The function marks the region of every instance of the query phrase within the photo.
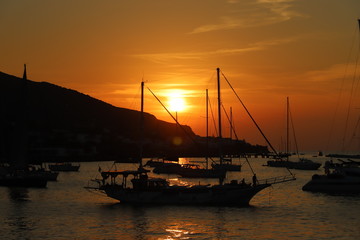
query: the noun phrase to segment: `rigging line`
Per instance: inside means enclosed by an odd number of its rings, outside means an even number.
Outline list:
[[[221,71],[222,75],[232,90],[249,116],[263,137],[270,147],[279,158],[280,158],[279,154],[277,152],[265,135],[250,113],[249,111],[244,104],[232,86],[224,74]],[[294,176],[294,174],[287,168],[286,167],[287,171],[292,175],[290,176]]]
[[[294,139],[296,150],[296,152],[298,156],[299,159],[300,157],[298,147],[296,135],[295,130],[293,119],[292,114],[290,107],[289,105],[289,112],[291,125]]]
[[[148,86],[147,88],[156,99],[166,111],[176,123],[182,130],[193,142],[195,144],[200,147],[202,147],[199,143],[195,141],[188,131],[186,131],[186,130],[177,120],[170,112],[161,101]],[[209,158],[213,161],[211,162],[216,162],[211,158]]]
[[[327,142],[325,151],[327,151],[329,148],[330,143],[333,135],[333,131],[335,123],[335,118],[338,112],[341,98],[342,98],[344,88],[344,84],[345,80],[348,70],[350,63],[351,54],[353,51],[355,44],[356,34],[359,30],[357,25],[355,29],[354,30],[351,45],[350,49],[348,53],[348,58],[345,68],[343,76],[341,80],[340,90],[335,108],[334,114],[331,122],[331,126],[329,132],[328,140]]]
[[[240,98],[228,80],[224,74],[222,73],[223,76],[228,84],[232,90],[243,107],[259,131],[264,138],[267,143],[268,143],[270,147],[274,152],[277,156],[279,156],[277,152],[265,135],[250,113],[249,111]]]
[[[210,99],[209,101],[209,105],[212,118],[213,123],[214,127],[213,125],[215,132],[215,136],[219,135],[218,134],[217,126],[216,125],[218,124],[216,124],[214,115],[211,103]]]
[[[237,141],[238,139],[238,137],[233,127],[233,125],[228,115],[226,110],[225,109],[223,104],[221,102],[221,106],[230,124],[231,129],[234,134],[236,138]]]
[[[354,92],[355,86],[354,88],[357,78],[358,64],[359,60],[360,50],[360,39],[359,42],[358,53],[356,57],[355,66],[352,82],[351,90],[350,94],[349,101],[346,118],[344,136],[343,135],[342,149],[343,153],[345,150],[345,142],[348,129],[349,119],[350,117],[351,105],[353,101]],[[360,31],[359,32],[360,34]]]

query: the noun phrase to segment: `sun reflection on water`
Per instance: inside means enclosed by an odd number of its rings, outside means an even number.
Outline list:
[[[171,234],[165,238],[166,240],[179,239],[190,239],[190,237],[186,235],[192,234],[189,231],[176,228],[172,229],[166,229],[166,232],[168,232]]]

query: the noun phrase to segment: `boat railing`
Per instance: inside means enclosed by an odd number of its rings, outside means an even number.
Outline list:
[[[281,176],[258,180],[258,184],[276,184],[285,182],[297,180],[296,179],[294,175],[287,175],[285,176]]]

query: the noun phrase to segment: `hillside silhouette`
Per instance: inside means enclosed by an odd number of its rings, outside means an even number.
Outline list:
[[[29,158],[33,161],[76,161],[109,160],[115,160],[119,158],[138,157],[141,138],[143,142],[144,156],[150,157],[177,156],[200,156],[205,154],[204,138],[195,135],[189,126],[182,126],[183,131],[174,123],[165,122],[148,113],[144,113],[144,136],[140,138],[140,112],[133,110],[117,107],[76,91],[45,82],[38,82],[27,80],[0,72],[0,89],[1,135],[1,159],[11,159],[12,151],[16,151],[16,141],[12,136],[20,131],[15,131],[19,120],[26,122],[26,130]],[[231,141],[231,147],[225,148],[228,153],[240,152],[266,152],[268,148],[261,146],[253,146],[243,141]],[[212,154],[216,154],[216,148],[215,139],[212,139]]]

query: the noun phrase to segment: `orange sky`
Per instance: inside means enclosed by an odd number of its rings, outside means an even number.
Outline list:
[[[28,1],[24,0],[10,1],[0,1],[0,71],[21,77],[23,62],[28,65],[28,78],[37,81],[45,81],[76,90],[120,107],[139,109],[140,80],[145,79],[147,86],[165,102],[167,94],[175,90],[183,96],[188,108],[178,113],[179,122],[190,126],[199,135],[205,135],[205,89],[208,88],[215,114],[216,67],[220,67],[274,146],[281,150],[281,143],[285,137],[285,100],[289,96],[300,151],[341,151],[344,132],[346,113],[355,70],[356,60],[360,41],[357,20],[360,16],[360,1],[356,0],[195,0],[143,0],[121,1],[114,0],[100,1],[92,0],[60,1],[38,0]],[[251,143],[266,144],[264,142],[223,80],[223,104],[227,110],[232,107],[237,134],[240,139],[245,139]],[[359,78],[356,76],[353,98],[351,103],[348,133],[353,134],[360,113]],[[170,117],[147,91],[145,110],[160,119],[171,121]],[[354,139],[351,150],[360,152],[360,138]],[[224,137],[229,135],[228,125],[224,119]],[[212,126],[211,135],[215,134]]]

